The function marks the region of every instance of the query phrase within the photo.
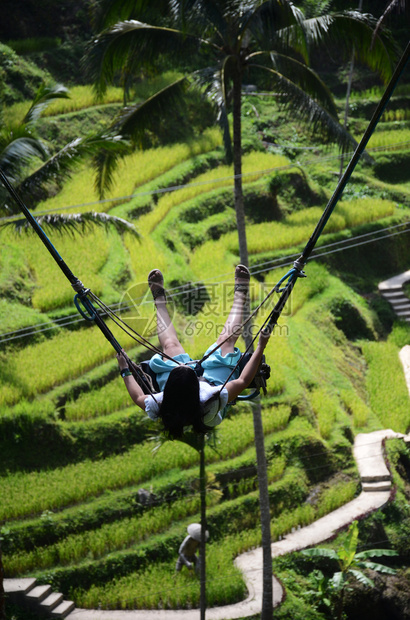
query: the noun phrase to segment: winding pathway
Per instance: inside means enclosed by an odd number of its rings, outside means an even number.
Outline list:
[[[383,444],[385,439],[402,438],[406,443],[410,443],[410,435],[405,435],[389,430],[380,430],[366,434],[360,434],[356,436],[353,450],[362,485],[362,492],[357,498],[309,525],[288,535],[283,539],[272,544],[272,557],[278,556],[318,544],[332,537],[338,530],[347,526],[354,520],[380,508],[389,501],[391,490],[391,476],[384,459]],[[258,548],[238,556],[234,562],[242,571],[248,590],[248,598],[236,604],[206,609],[207,620],[225,620],[243,618],[255,615],[261,612],[262,602],[262,549]],[[89,610],[75,608],[68,615],[64,614],[67,620],[198,620],[200,610]],[[27,596],[35,589],[35,580],[5,579],[5,590],[11,594],[18,591],[22,597]],[[274,606],[282,601],[284,594],[283,588],[277,579],[273,577]],[[54,611],[50,610],[51,617],[64,617],[56,614],[58,606]],[[25,584],[29,588],[24,592]]]
[[[308,526],[291,533],[281,540],[272,544],[272,557],[278,556],[312,546],[327,540],[336,534],[338,530],[348,526],[352,521],[379,509],[389,501],[391,493],[391,476],[384,459],[383,446],[384,440],[392,438],[401,438],[410,445],[410,435],[404,435],[388,429],[356,436],[353,450],[362,485],[362,492],[357,498],[316,521]],[[23,604],[29,599],[54,618],[66,618],[66,620],[199,620],[199,610],[97,610],[76,609],[71,601],[63,601],[63,594],[53,593],[49,586],[35,586],[35,579],[4,579],[4,591]],[[207,620],[226,620],[244,618],[260,613],[262,606],[262,549],[258,548],[238,556],[234,562],[241,570],[248,589],[248,598],[236,604],[206,609]],[[403,283],[410,281],[410,270],[379,284],[379,291],[391,304],[397,315],[404,320],[410,321],[410,300],[403,292]],[[400,356],[408,389],[410,395],[410,345],[406,345],[400,352]],[[273,587],[274,607],[283,600],[284,592],[280,582],[273,576]],[[50,601],[48,609],[46,601]]]

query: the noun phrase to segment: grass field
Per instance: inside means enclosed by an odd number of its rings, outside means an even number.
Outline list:
[[[18,336],[20,329],[47,323],[52,329],[5,342],[0,355],[0,434],[7,438],[7,457],[0,454],[0,527],[6,576],[33,576],[72,597],[77,606],[108,609],[187,608],[198,606],[199,582],[193,573],[174,574],[177,551],[189,523],[199,520],[198,453],[184,442],[166,442],[158,449],[158,428],[138,415],[116,372],[115,352],[96,327],[67,320],[75,311],[71,287],[37,238],[3,231],[0,264],[0,332]],[[406,432],[410,429],[409,398],[397,352],[410,341],[410,325],[395,321],[371,284],[408,268],[409,246],[406,234],[390,236],[388,227],[409,221],[410,180],[396,184],[378,178],[363,164],[326,226],[320,243],[330,244],[383,228],[384,239],[308,262],[265,352],[272,371],[262,405],[271,506],[271,531],[273,540],[330,512],[354,498],[360,489],[351,449],[355,434],[383,428]],[[224,164],[220,131],[210,127],[194,140],[134,153],[120,165],[116,185],[107,202],[87,206],[96,200],[91,167],[86,163],[57,195],[40,204],[37,211],[79,212],[92,209],[131,219],[141,234],[141,239],[99,229],[69,236],[50,235],[53,243],[76,275],[108,304],[125,301],[131,305],[121,316],[133,326],[155,335],[154,310],[145,279],[153,267],[164,270],[173,319],[185,349],[197,359],[218,336],[233,299],[233,268],[239,261],[236,221],[231,197],[233,167]],[[256,308],[286,272],[312,233],[337,178],[335,161],[313,152],[301,153],[296,168],[293,150],[261,147],[243,154],[244,187],[247,197],[247,235],[252,270],[251,305]],[[206,449],[209,543],[207,561],[207,594],[209,606],[233,603],[247,596],[243,580],[233,564],[234,556],[261,544],[252,412],[249,403],[235,404]],[[275,125],[281,117],[274,103],[255,100],[255,110],[288,147],[292,130],[297,138],[300,127]],[[370,142],[388,158],[394,146],[408,141],[410,128],[401,126],[376,133]],[[73,89],[71,102],[56,102],[49,112],[59,116],[95,105],[90,88]],[[183,304],[186,286],[201,282],[207,293],[192,313]],[[393,509],[382,514],[383,523],[408,518],[408,503],[401,488]],[[151,356],[110,322],[115,336],[133,356]],[[274,292],[259,313],[255,324],[260,325],[279,297]],[[155,84],[140,86],[140,98],[176,76],[168,73]],[[257,141],[252,107],[245,108],[245,133],[253,127],[253,139]],[[144,506],[138,498],[141,487],[150,492],[152,501]],[[119,93],[114,88],[105,101],[118,101]],[[8,111],[10,119],[21,113],[21,106]],[[312,606],[306,619],[320,620]],[[298,587],[287,583],[291,599]]]

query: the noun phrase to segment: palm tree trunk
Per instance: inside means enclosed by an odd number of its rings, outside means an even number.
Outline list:
[[[272,620],[273,616],[273,586],[270,521],[270,509],[268,487],[267,464],[265,452],[264,439],[261,411],[261,403],[258,401],[252,405],[255,445],[257,460],[257,470],[260,508],[261,530],[263,561],[263,584],[262,605],[261,620]]]
[[[239,250],[240,262],[245,265],[249,265],[246,233],[245,216],[242,183],[242,158],[241,135],[241,91],[242,81],[239,69],[234,77],[233,84],[233,152],[234,174],[234,199],[239,245]]]
[[[0,545],[0,620],[6,620],[5,601],[5,596],[3,583],[4,577],[4,571],[2,561],[1,546],[1,542]]]
[[[270,515],[266,454],[265,455],[264,437],[260,401],[252,405],[257,466],[260,508],[263,557],[263,591],[261,620],[272,620],[273,616],[272,558],[271,553]],[[239,69],[233,80],[233,149],[234,171],[235,178],[234,183],[234,195],[239,247],[240,262],[247,266],[249,262],[248,255],[242,181],[241,115],[241,93],[242,79]],[[252,340],[250,324],[243,335],[247,347]],[[249,315],[249,299],[244,307],[244,319]]]
[[[353,48],[350,65],[345,103],[344,118],[344,128],[347,129],[349,109],[350,96],[351,92],[351,87],[353,78],[354,64],[355,51],[353,45]],[[342,151],[340,162],[339,180],[343,177],[344,168],[344,156]],[[359,0],[359,4],[358,11],[362,11],[363,0]]]
[[[200,499],[201,521],[200,561],[200,620],[205,620],[206,608],[207,604],[206,599],[206,531],[207,527],[206,518],[206,490],[205,467],[204,445],[205,446],[204,436],[201,437],[200,458]]]

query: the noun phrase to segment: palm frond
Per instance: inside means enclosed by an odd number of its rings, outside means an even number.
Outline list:
[[[178,441],[188,445],[198,452],[200,452],[204,444],[217,451],[218,437],[218,428],[213,428],[204,435],[197,433],[190,428],[186,428],[182,436],[177,439],[171,439],[168,433],[163,429],[154,432],[149,436],[149,440],[154,442],[155,444],[152,451],[156,454],[162,446],[171,441]]]
[[[373,36],[373,42],[378,34],[379,30],[387,17],[396,7],[399,11],[402,10],[404,11],[406,7],[406,0],[391,0],[387,6],[385,10],[381,16],[378,20],[374,29]]]
[[[118,165],[118,156],[110,151],[104,149],[93,156],[93,167],[96,172],[94,184],[95,191],[101,200],[106,196],[106,191],[110,191],[112,189],[114,181],[114,173]]]
[[[50,214],[36,217],[37,221],[44,230],[51,230],[61,234],[72,233],[70,234],[78,233],[83,234],[95,226],[102,226],[106,229],[114,228],[118,232],[122,234],[128,232],[137,238],[141,237],[136,228],[127,220],[103,213],[93,212],[78,214]],[[0,222],[0,228],[13,227],[16,232],[20,233],[34,231],[29,223],[25,218],[9,220]]]
[[[10,135],[11,139],[9,143],[4,140],[0,147],[1,151],[0,158],[0,166],[7,175],[15,181],[19,177],[20,171],[30,164],[32,160],[38,158],[44,160],[49,155],[46,147],[41,141],[17,131]]]
[[[69,178],[75,168],[85,156],[93,155],[100,150],[106,152],[115,153],[116,157],[124,155],[128,151],[129,145],[121,136],[101,133],[81,138],[74,139],[66,145],[63,148],[23,181],[17,189],[25,195],[30,194],[36,194],[44,189],[46,184],[55,179],[61,184],[64,179]],[[106,181],[112,181],[109,177]]]
[[[196,2],[189,2],[183,13],[186,33],[188,24],[191,29],[202,37],[210,39],[216,34],[222,44],[226,43],[229,37],[229,33],[228,16],[236,15],[238,11],[232,10],[228,1],[220,3],[214,0],[196,0]],[[180,4],[186,4],[185,2]]]
[[[394,68],[394,62],[397,55],[397,47],[392,37],[384,32],[379,32],[373,42],[373,37],[376,21],[373,16],[356,11],[347,11],[343,12],[306,20],[304,25],[310,43],[315,45],[325,42],[336,44],[345,52],[346,57],[350,57],[353,48],[358,60],[366,64],[386,81],[390,78]]]
[[[153,95],[142,103],[124,108],[114,123],[112,129],[117,132],[127,137],[131,137],[134,142],[140,146],[144,145],[144,141],[147,131],[151,131],[155,133],[161,122],[162,118],[168,114],[171,108],[183,110],[185,105],[184,95],[188,82],[186,77],[179,79]]]
[[[301,89],[309,96],[321,105],[328,113],[337,118],[337,109],[333,99],[333,95],[329,89],[316,73],[305,64],[290,56],[274,52],[259,52],[250,55],[250,59],[257,58],[269,59],[274,70],[282,76],[287,82],[282,83],[286,91],[288,82],[291,82]],[[275,83],[276,89],[281,87],[281,83]],[[269,65],[264,67],[269,69]]]
[[[258,45],[258,48],[265,51],[275,49],[287,49],[291,48],[300,53],[306,63],[308,59],[308,45],[304,27],[304,17],[302,11],[293,5],[293,3],[288,1],[284,2],[279,0],[270,0],[261,3],[249,18],[248,27]]]
[[[142,67],[155,67],[158,56],[162,53],[173,54],[173,56],[191,54],[197,52],[200,41],[197,37],[184,34],[181,31],[169,28],[153,26],[136,20],[128,20],[118,23],[110,29],[102,32],[89,46],[84,63],[85,68],[99,95],[104,93],[108,83],[112,82],[118,74],[138,74]]]
[[[228,56],[224,61],[221,67],[214,68],[210,67],[196,72],[193,76],[195,81],[205,94],[215,106],[217,110],[217,120],[222,132],[226,158],[228,163],[232,162],[233,155],[232,144],[228,115],[229,97],[228,93],[229,83],[229,71],[227,67],[231,58]]]
[[[93,20],[93,25],[96,32],[100,31],[111,26],[117,22],[128,19],[135,18],[146,21],[154,22],[163,16],[169,14],[169,0],[156,0],[154,4],[151,0],[100,0],[94,7]]]
[[[69,94],[68,89],[61,85],[47,86],[44,82],[37,91],[29,109],[22,122],[23,125],[29,125],[36,122],[41,115],[44,109],[48,106],[50,102],[57,98],[69,98]]]
[[[356,147],[358,142],[346,131],[334,116],[312,97],[306,93],[302,87],[278,72],[272,69],[259,65],[249,65],[268,72],[272,80],[272,84],[276,91],[281,93],[280,104],[286,109],[291,109],[294,115],[307,121],[312,132],[321,131],[325,139],[330,140],[334,140],[344,151],[352,146]]]

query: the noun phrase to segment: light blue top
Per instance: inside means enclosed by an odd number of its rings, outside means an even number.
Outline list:
[[[240,350],[235,347],[233,352],[223,356],[219,347],[201,364],[203,371],[203,378],[213,385],[223,385],[234,368],[236,369],[229,380],[233,380],[239,377],[239,369],[235,368],[241,356]],[[182,353],[172,358],[177,361],[165,359],[159,354],[155,354],[151,359],[149,363],[151,369],[155,372],[158,385],[161,392],[163,391],[170,373],[179,363],[188,364],[194,360],[186,353]],[[215,348],[216,342],[206,350],[204,358],[208,352]],[[194,363],[189,365],[194,369]]]

